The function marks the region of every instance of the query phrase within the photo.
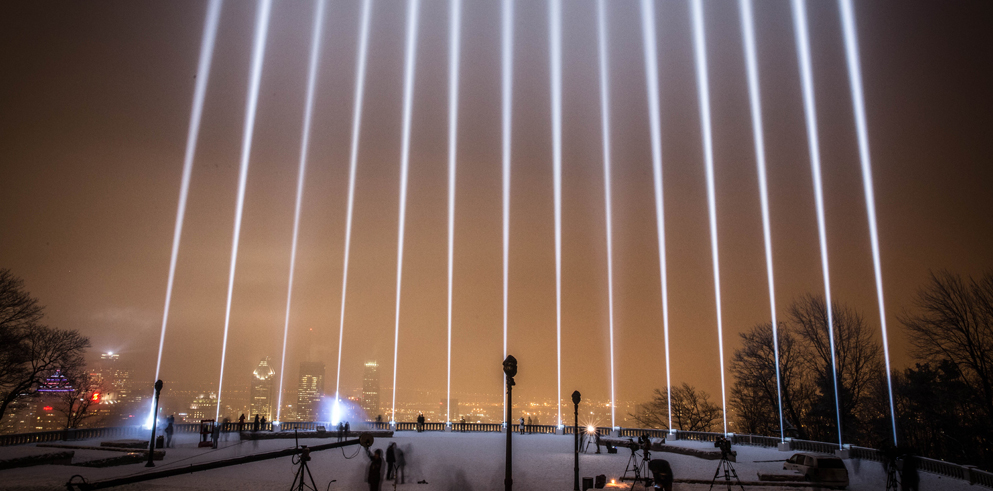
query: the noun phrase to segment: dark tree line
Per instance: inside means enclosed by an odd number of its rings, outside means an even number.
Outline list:
[[[13,275],[9,269],[0,269],[0,423],[2,423],[8,408],[15,399],[33,396],[42,384],[57,371],[72,375],[78,384],[89,378],[85,375],[83,354],[90,345],[89,340],[77,331],[50,327],[43,324],[44,308],[24,288],[23,280]],[[76,404],[77,410],[68,409],[67,425],[74,422],[81,404]]]
[[[892,372],[898,443],[928,457],[993,469],[993,271],[972,280],[944,272],[934,273],[916,295],[914,309],[903,313],[899,319],[911,342],[915,366]],[[822,298],[806,295],[793,302],[778,327],[779,367],[785,434],[796,438],[837,442],[839,413],[844,443],[878,448],[892,444],[892,420],[890,416],[889,393],[881,346],[876,339],[878,327],[871,327],[857,310],[838,304],[832,306],[837,371],[832,371],[826,304]],[[735,430],[742,433],[779,435],[779,409],[772,327],[767,322],[741,334],[742,346],[735,351],[729,368],[735,378],[729,402]],[[835,377],[838,383],[836,411]]]
[[[707,432],[716,431],[722,428],[723,411],[719,405],[710,402],[708,394],[684,383],[680,386],[672,387],[672,420],[674,428],[685,431],[700,431]],[[655,389],[652,400],[640,405],[634,414],[630,414],[642,427],[653,428],[669,429],[669,393],[667,389]]]
[[[831,308],[835,339],[834,362],[833,366],[827,326],[828,313],[825,301],[820,297],[806,295],[794,301],[789,307],[787,316],[778,326],[780,381],[785,434],[799,438],[832,442],[838,440],[838,416],[840,410],[842,435],[846,443],[865,442],[872,437],[872,429],[880,415],[872,400],[880,374],[884,373],[881,347],[873,338],[873,332],[858,311],[836,303]],[[741,335],[742,345],[733,355],[729,368],[736,380],[731,391],[730,406],[734,412],[735,430],[745,433],[779,435],[779,405],[772,328],[769,323],[757,325]],[[836,378],[838,407],[835,402]]]
[[[902,314],[901,321],[909,335],[916,364],[899,374],[895,381],[895,387],[899,427],[902,443],[917,449],[926,455],[993,470],[993,335],[993,271],[988,271],[977,279],[965,279],[947,272],[932,273],[927,284],[919,290],[915,300],[915,310]]]

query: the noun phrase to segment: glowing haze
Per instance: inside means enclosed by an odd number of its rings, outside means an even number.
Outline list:
[[[907,342],[897,315],[913,307],[913,294],[932,268],[973,275],[990,267],[993,168],[986,165],[991,124],[989,29],[975,2],[942,9],[929,2],[673,2],[345,2],[205,2],[192,9],[169,3],[65,5],[53,12],[32,4],[14,5],[0,21],[3,117],[0,121],[0,267],[9,267],[47,307],[49,325],[77,328],[93,340],[93,353],[114,351],[143,383],[163,378],[166,399],[188,391],[219,392],[221,417],[245,405],[249,374],[264,356],[279,370],[280,418],[286,418],[301,360],[326,364],[326,394],[343,408],[360,395],[365,362],[379,362],[382,415],[472,407],[502,402],[501,359],[511,353],[520,361],[514,409],[553,425],[562,419],[562,395],[579,389],[598,425],[630,425],[629,414],[655,390],[687,383],[716,396],[734,383],[720,362],[731,358],[743,331],[784,317],[786,306],[801,293],[823,294],[859,310],[877,334],[893,370],[908,365]]]

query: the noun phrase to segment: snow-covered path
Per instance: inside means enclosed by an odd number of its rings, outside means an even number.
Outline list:
[[[503,490],[505,435],[496,433],[470,433],[400,432],[392,439],[377,439],[372,448],[385,449],[391,440],[404,450],[407,462],[405,483],[396,488],[411,491],[446,490]],[[514,434],[514,488],[520,490],[571,490],[573,486],[573,440],[570,436]],[[287,457],[155,480],[118,488],[122,490],[163,489],[206,490],[284,490],[289,488],[296,469]],[[138,464],[103,469],[50,465],[0,471],[0,490],[61,490],[72,475],[79,474],[92,481],[141,473],[151,470]],[[368,490],[364,477],[369,461],[358,446],[314,452],[310,467],[319,489],[326,490],[331,479],[331,490]],[[244,441],[230,440],[217,450],[196,448],[196,435],[177,435],[174,448],[167,450],[164,460],[156,462],[154,471],[292,447],[293,440]],[[783,468],[781,462],[755,462],[787,459],[792,453],[744,445],[734,447],[738,454],[735,468],[743,481],[755,481],[757,472],[774,472]],[[606,474],[608,479],[620,479],[631,453],[626,448],[615,454],[580,454],[580,477]],[[669,453],[655,453],[653,457],[668,459],[677,479],[712,479],[719,462]],[[885,479],[881,466],[876,462],[847,460],[851,483],[849,489],[855,491],[883,490]],[[921,473],[921,490],[980,491],[963,481]],[[0,459],[58,450],[21,446],[0,448]],[[77,450],[75,461],[108,456],[103,451]],[[708,489],[709,485],[676,483],[673,489],[691,491]],[[713,449],[712,444],[680,441],[668,444]],[[326,439],[301,440],[301,444],[316,445],[333,441]],[[775,486],[770,490],[812,489]],[[383,491],[392,490],[392,481],[383,483]],[[98,445],[97,440],[85,444]],[[749,485],[748,490],[760,489]]]

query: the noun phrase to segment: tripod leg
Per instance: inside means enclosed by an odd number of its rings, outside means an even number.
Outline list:
[[[310,480],[312,488],[314,491],[318,491],[318,489],[315,482],[313,477],[309,469],[309,466],[305,466],[307,474]],[[303,480],[301,476],[301,481]]]

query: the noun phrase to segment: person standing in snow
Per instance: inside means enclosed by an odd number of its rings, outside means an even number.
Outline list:
[[[260,419],[260,415],[257,413],[255,416],[253,426],[253,430],[251,431],[257,432],[259,429]]]
[[[520,419],[519,431],[522,436],[525,432],[525,421],[523,415]]]
[[[239,434],[243,431],[246,418],[244,413],[242,413],[238,421],[238,430]]]
[[[386,465],[387,463],[386,480],[394,478],[393,474],[394,472],[396,460],[395,455],[396,442],[391,442],[387,448],[386,453]]]
[[[166,441],[166,445],[165,443],[166,448],[171,448],[171,444],[174,431],[174,424],[175,418],[171,414],[167,419],[167,425],[165,429]]]
[[[398,477],[400,480],[400,484],[404,484],[405,478],[405,474],[404,470],[405,466],[405,458],[403,450],[399,446],[395,446],[395,461],[396,469],[394,479],[395,481]]]
[[[366,454],[370,459],[370,463],[366,479],[369,484],[370,491],[380,491],[380,485],[382,478],[382,464],[383,466],[382,452],[380,449],[376,449],[374,453],[370,452],[368,448],[366,448]]]

